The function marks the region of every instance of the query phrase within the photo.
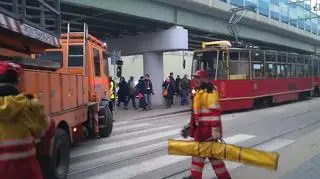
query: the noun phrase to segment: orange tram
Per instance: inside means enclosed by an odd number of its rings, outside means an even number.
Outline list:
[[[231,43],[227,41],[216,41],[212,42],[202,42],[202,49],[195,50],[193,54],[192,73],[200,69],[206,70],[212,83],[216,86],[220,94],[220,103],[223,111],[231,111],[249,109],[258,106],[263,106],[306,98],[312,96],[319,96],[320,70],[320,57],[316,55],[307,55],[295,53],[279,51],[242,48],[231,48]],[[195,83],[193,79],[191,85],[192,93],[195,94]]]

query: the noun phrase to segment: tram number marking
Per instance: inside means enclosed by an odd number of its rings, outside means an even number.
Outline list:
[[[289,83],[288,85],[288,89],[289,91],[296,90],[296,84],[294,83]]]
[[[256,90],[257,90],[258,86],[255,82],[253,85],[253,89]]]

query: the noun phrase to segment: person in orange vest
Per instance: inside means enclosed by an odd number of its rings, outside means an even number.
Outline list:
[[[53,120],[49,120],[44,111],[44,106],[39,103],[39,101],[29,94],[20,93],[16,86],[19,80],[19,74],[21,70],[20,66],[16,64],[7,62],[0,62],[0,168],[1,178],[10,179],[23,179],[27,178],[38,179],[43,179],[42,171],[38,162],[36,153],[40,152],[38,156],[46,156],[49,160],[52,155],[52,148],[55,132],[55,124]],[[53,172],[52,168],[48,166],[43,166],[44,172],[51,172],[43,174],[48,176]],[[41,142],[37,148],[35,139],[40,139]],[[46,164],[51,163],[48,160]]]
[[[191,75],[196,79],[197,90],[193,99],[192,111],[192,115],[191,119],[189,123],[189,127],[188,131],[190,137],[193,137],[195,141],[217,141],[222,138],[221,112],[219,101],[219,95],[217,91],[213,85],[208,81],[208,73],[203,70],[198,70],[195,74]],[[194,156],[192,158],[191,171],[191,175],[187,177],[184,177],[184,179],[201,179],[204,166],[205,158]],[[218,179],[231,179],[230,175],[223,161],[215,158],[209,158],[212,167],[215,172]]]

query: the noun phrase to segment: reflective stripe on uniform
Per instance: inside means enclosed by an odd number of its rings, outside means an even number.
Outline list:
[[[199,114],[201,111],[198,109],[194,109],[193,112],[193,114]]]
[[[225,173],[227,171],[225,167],[221,168],[215,168],[214,170],[217,175]]]
[[[199,116],[199,121],[220,121],[220,116],[201,116],[200,118]]]
[[[193,171],[202,172],[203,168],[204,167],[200,167],[193,164],[192,166],[191,164],[191,170]]]
[[[210,109],[220,109],[221,108],[220,104],[214,103],[216,104],[212,104],[207,107]]]
[[[197,157],[193,156],[192,159],[192,161],[200,163],[204,163],[205,159],[206,158]]]
[[[16,146],[17,145],[29,144],[33,142],[34,138],[33,140],[33,137],[28,137],[24,139],[8,140],[6,140],[0,141],[0,147]]]
[[[210,161],[211,165],[218,165],[223,164],[222,160],[212,159]]]
[[[221,113],[221,112],[220,108],[216,109],[210,109],[207,108],[199,110],[199,113],[203,114],[202,113],[204,114],[209,113]]]
[[[0,156],[0,161],[13,160],[25,158],[30,157],[35,155],[36,151],[36,149],[34,148],[31,149],[23,152],[13,153],[1,153]]]
[[[24,139],[8,140],[4,140],[0,142],[0,155],[1,157],[6,154],[17,154],[22,153],[29,150],[34,149],[35,145],[34,140],[32,137],[28,137]]]

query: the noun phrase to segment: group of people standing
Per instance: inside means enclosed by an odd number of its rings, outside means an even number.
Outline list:
[[[180,80],[179,74],[176,79],[174,79],[172,71],[170,74],[163,83],[162,85],[163,89],[163,95],[166,100],[166,105],[169,109],[173,104],[173,100],[174,96],[181,97],[181,105],[189,105],[189,101],[188,98],[190,90],[190,80],[189,80],[187,75],[183,75],[185,76],[181,79]]]
[[[152,110],[152,95],[154,95],[153,85],[149,74],[144,75],[146,76],[141,76],[137,84],[136,85],[133,75],[127,82],[124,77],[121,77],[119,82],[117,85],[119,90],[116,92],[115,84],[112,78],[113,77],[109,77],[110,85],[110,89],[111,99],[115,102],[116,95],[118,98],[116,106],[119,108],[122,102],[125,110],[128,110],[128,105],[131,101],[134,109],[138,109],[141,108],[146,111],[148,110]],[[165,99],[166,103],[166,107],[170,108],[173,104],[173,100],[174,96],[181,97],[181,105],[189,105],[188,97],[190,92],[190,80],[186,74],[181,80],[178,74],[177,79],[174,79],[172,71],[162,85],[163,91],[163,95]],[[136,97],[138,100],[138,105],[136,102]]]
[[[133,108],[137,109],[141,108],[146,111],[148,110],[152,110],[152,105],[151,96],[154,95],[153,87],[152,82],[150,79],[150,75],[146,74],[145,76],[141,76],[139,80],[137,86],[135,83],[134,78],[135,77],[131,76],[127,83],[124,77],[120,77],[120,81],[118,84],[118,90],[116,93],[114,82],[111,77],[109,77],[110,85],[111,83],[110,90],[111,96],[113,96],[112,100],[116,101],[115,100],[115,94],[117,94],[118,98],[117,103],[117,107],[121,107],[120,106],[122,102],[124,105],[124,109],[127,110],[128,108],[128,104],[131,100],[132,102]],[[136,102],[136,98],[140,99],[139,100],[139,104],[137,106]]]

